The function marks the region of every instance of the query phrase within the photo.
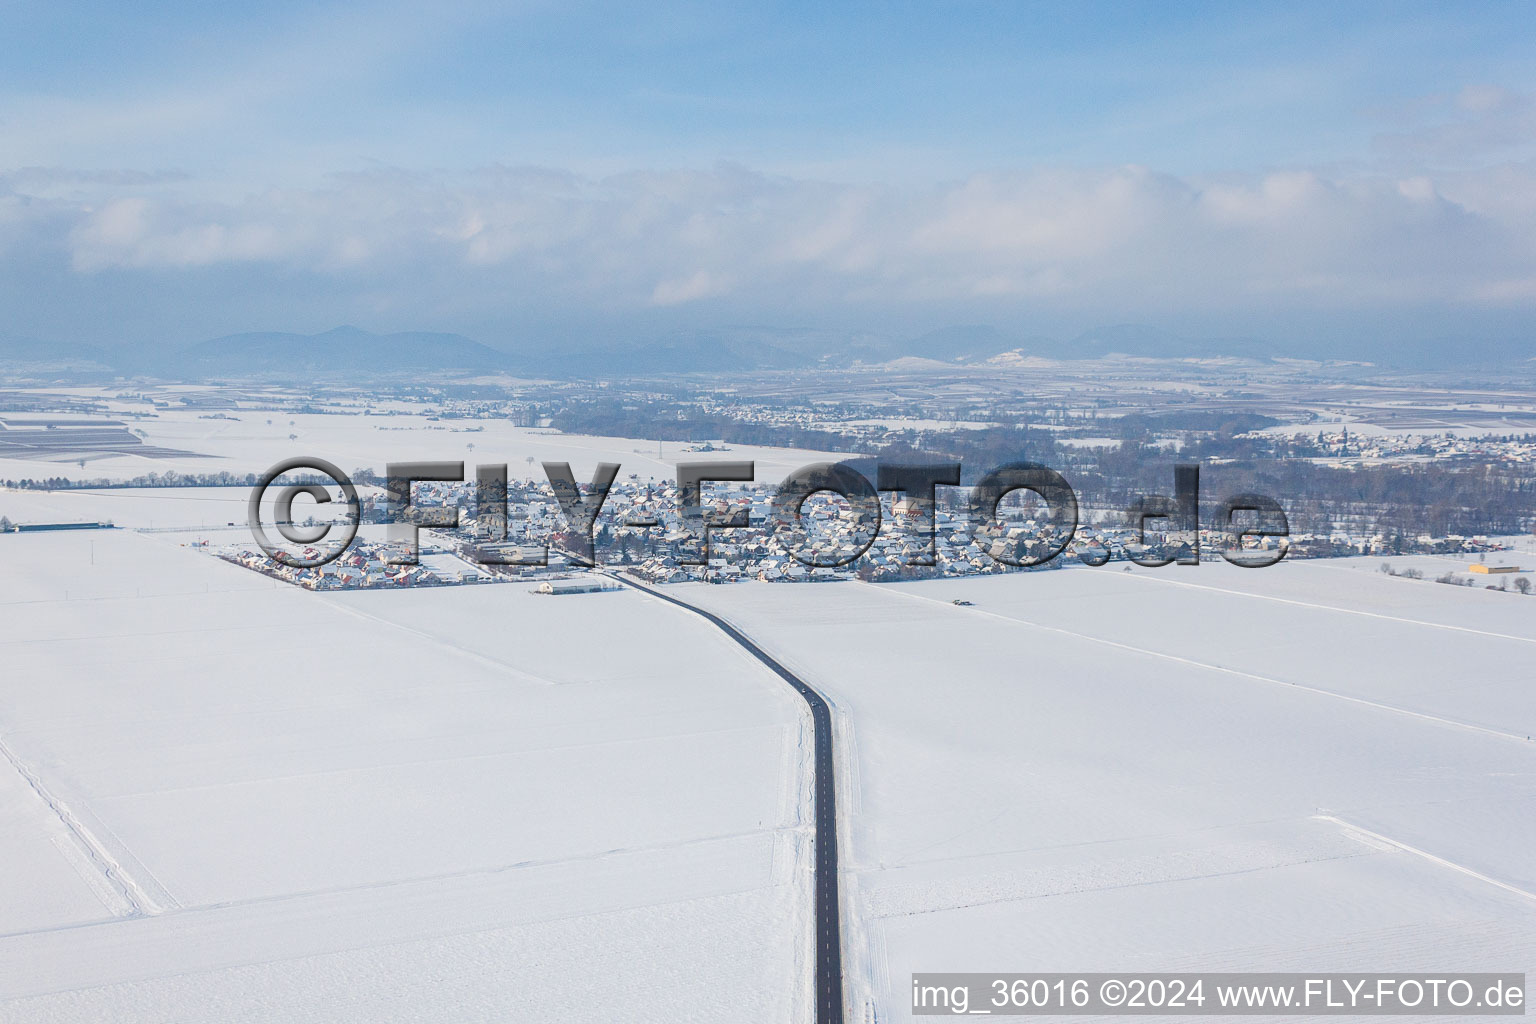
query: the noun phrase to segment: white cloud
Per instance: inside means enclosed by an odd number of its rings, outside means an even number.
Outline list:
[[[320,187],[266,190],[232,202],[180,199],[175,189],[123,175],[75,179],[68,194],[34,188],[23,174],[0,179],[0,249],[62,248],[77,273],[262,268],[419,297],[428,308],[451,306],[473,289],[476,308],[600,306],[612,312],[711,300],[814,310],[873,303],[904,307],[985,299],[1067,309],[1218,310],[1277,300],[1359,308],[1399,301],[1526,303],[1536,263],[1536,169],[1514,165],[1455,175],[1335,179],[1304,170],[1206,182],[1133,167],[981,175],[941,186],[908,189],[790,179],[724,164],[710,171],[636,172],[596,180],[561,171],[497,168],[462,175],[382,172],[336,177]]]
[[[697,300],[722,291],[715,277],[707,271],[701,270],[684,279],[677,279],[659,282],[653,290],[651,300],[653,304],[661,306],[676,305]]]

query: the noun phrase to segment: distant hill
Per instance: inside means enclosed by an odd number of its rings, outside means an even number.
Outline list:
[[[88,346],[55,344],[41,341],[33,338],[0,333],[0,369],[20,375],[34,374],[45,376],[56,372],[74,376],[110,374],[111,358],[100,349]]]
[[[515,371],[520,361],[514,356],[456,334],[421,332],[376,334],[346,325],[323,333],[311,335],[275,332],[235,334],[206,341],[163,358],[156,369],[164,376],[196,378],[239,377],[303,378],[318,375],[343,374],[362,376],[438,370]]]
[[[601,340],[585,338],[562,344],[556,338],[532,336],[515,352],[496,349],[457,334],[422,332],[376,334],[345,326],[320,334],[263,333],[239,334],[207,341],[156,361],[151,372],[165,377],[302,379],[319,375],[345,375],[353,379],[426,371],[503,372],[546,379],[607,378],[698,372],[715,374],[779,370],[808,370],[883,364],[914,370],[935,363],[955,365],[1028,365],[1031,360],[1093,360],[1115,355],[1155,359],[1235,358],[1266,362],[1281,355],[1322,360],[1346,358],[1335,346],[1314,341],[1290,340],[1284,346],[1250,337],[1186,335],[1148,324],[1126,323],[1101,326],[1064,340],[977,324],[952,325],[905,338],[859,331],[798,327],[734,326],[683,329],[657,335]],[[1522,338],[1467,344],[1401,344],[1380,364],[1413,367],[1492,364],[1533,357],[1533,344]],[[120,370],[139,369],[103,353],[77,351],[72,358],[106,362]]]
[[[724,327],[678,331],[642,341],[551,351],[535,358],[531,363],[549,376],[614,377],[633,375],[699,372],[733,372],[798,369],[819,366],[845,366],[857,361],[882,362],[892,354],[884,341],[868,334],[802,328]]]
[[[617,377],[653,373],[785,370],[848,366],[855,363],[884,364],[905,369],[961,364],[1021,364],[1032,358],[1081,360],[1116,355],[1167,359],[1233,357],[1267,360],[1271,354],[1266,345],[1243,338],[1190,338],[1149,325],[1123,324],[1096,328],[1065,342],[1037,335],[1011,334],[990,325],[952,325],[905,339],[831,330],[736,327],[682,331],[644,341],[544,352],[531,361],[542,373],[557,377]]]
[[[1266,360],[1272,353],[1267,346],[1248,338],[1193,338],[1145,324],[1119,324],[1097,327],[1066,341],[1035,335],[1014,336],[987,325],[952,326],[929,332],[896,346],[902,354],[952,362],[973,363],[1022,364],[1033,358],[1065,360],[1097,359],[1112,355],[1154,358],[1193,358],[1236,357]]]
[[[458,334],[431,332],[372,333],[349,325],[317,334],[258,332],[228,335],[169,352],[124,343],[110,348],[50,343],[0,332],[0,375],[22,379],[98,381],[123,374],[189,381],[265,380],[288,383],[320,379],[362,381],[411,375],[507,373],[527,378],[604,379],[697,372],[723,374],[763,371],[811,371],[860,365],[888,367],[892,372],[917,373],[953,366],[1024,367],[1050,360],[1091,360],[1113,355],[1160,359],[1236,357],[1266,362],[1281,355],[1322,361],[1347,358],[1345,351],[1320,341],[1294,340],[1282,346],[1249,338],[1188,336],[1145,324],[1110,324],[1061,340],[979,324],[958,324],[907,336],[811,327],[728,326],[684,329],[647,336],[616,331],[603,338],[579,332],[567,340],[539,331],[520,338],[516,351],[494,348]],[[1524,335],[1469,343],[1465,339],[1401,344],[1378,364],[1404,367],[1495,366],[1533,358],[1536,348]]]
[[[699,331],[666,336],[643,343],[625,343],[595,348],[557,349],[546,352],[535,359],[534,365],[550,376],[612,378],[637,375],[697,372],[723,372],[793,368],[806,363],[801,357],[767,340],[735,337],[728,332],[707,332]]]
[[[1020,340],[1012,337],[989,325],[956,325],[927,332],[900,345],[897,355],[946,362],[979,360],[1020,346]]]
[[[1064,354],[1069,358],[1090,359],[1115,354],[1151,358],[1195,358],[1236,357],[1266,359],[1275,354],[1272,348],[1252,339],[1240,338],[1190,338],[1163,329],[1142,324],[1121,324],[1095,328],[1076,337],[1065,348]]]

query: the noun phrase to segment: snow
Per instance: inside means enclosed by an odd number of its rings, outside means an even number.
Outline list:
[[[699,618],[632,590],[548,598],[517,584],[388,592],[307,593],[184,545],[243,506],[245,489],[0,494],[12,519],[114,519],[134,529],[0,535],[0,872],[0,1019],[25,1021],[804,1021],[810,1001],[810,731],[804,704],[788,687]],[[849,1020],[905,1021],[910,973],[949,970],[1536,970],[1536,688],[1536,598],[1431,582],[1466,559],[1419,557],[1299,562],[1246,571],[1219,563],[1126,571],[1123,565],[886,585],[676,585],[666,590],[728,617],[829,697],[836,724]],[[1381,561],[1423,570],[1424,581],[1381,574]]]
[[[578,479],[589,480],[599,461],[619,462],[624,476],[637,472],[641,479],[673,480],[676,462],[755,460],[758,480],[775,483],[803,465],[849,457],[843,454],[735,444],[711,454],[686,452],[691,443],[565,434],[548,428],[525,428],[497,419],[434,420],[422,415],[293,414],[263,410],[226,410],[227,419],[200,419],[197,410],[166,410],[151,418],[129,420],[128,427],[145,432],[144,444],[195,454],[162,458],[128,455],[89,459],[83,468],[78,461],[0,458],[0,479],[65,477],[73,480],[128,479],[152,473],[260,473],[281,460],[301,455],[319,456],[349,473],[364,467],[383,475],[387,462],[464,461],[470,479],[477,463],[506,463],[513,478],[542,477],[539,461],[569,462]]]
[[[76,489],[52,491],[21,489],[0,489],[0,513],[16,523],[110,522],[116,525],[156,529],[170,527],[228,530],[231,524],[248,538],[247,508],[251,487],[161,487],[151,488]]]
[[[0,830],[0,863],[5,865],[7,877],[27,880],[27,885],[9,884],[0,889],[0,919],[6,932],[58,925],[78,924],[127,907],[90,858],[90,851],[76,840],[63,819],[34,786],[35,777],[22,770],[7,747],[0,745]]]
[[[809,998],[809,726],[798,696],[696,617],[631,591],[549,600],[515,586],[325,596],[287,587],[179,545],[175,535],[93,531],[94,563],[81,533],[0,536],[7,670],[0,682],[0,733],[14,761],[0,765],[6,924],[0,930],[0,1018],[29,1020],[280,1020],[499,1019],[570,1021],[723,1019],[792,1020]],[[36,778],[58,809],[41,798],[22,771]]]
[[[819,686],[831,698],[841,730],[841,801],[851,810],[844,847],[854,1010],[873,1004],[881,1021],[908,1019],[908,975],[921,971],[1536,969],[1536,743],[1536,692],[1527,684],[1536,626],[1532,599],[1411,582],[1313,563],[1284,563],[1266,571],[1207,565],[1150,570],[1086,569],[893,585],[683,587],[676,590],[731,619]]]

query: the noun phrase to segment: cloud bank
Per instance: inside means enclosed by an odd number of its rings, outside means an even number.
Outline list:
[[[1520,309],[1536,305],[1536,168],[1515,163],[1432,176],[1326,175],[1303,170],[1198,179],[1129,166],[987,174],[916,188],[800,179],[723,163],[708,170],[640,171],[596,178],[550,169],[493,167],[467,173],[374,172],[333,176],[310,188],[273,188],[225,198],[173,176],[26,170],[0,176],[0,259],[10,265],[51,258],[58,268],[53,287],[65,292],[103,279],[155,289],[178,277],[206,283],[198,288],[237,292],[241,281],[300,281],[311,295],[331,295],[337,322],[371,310],[424,310],[416,319],[465,311],[485,322],[529,312],[549,318],[582,309],[616,317],[700,308],[724,318],[776,309],[800,320],[884,310],[919,315],[930,310],[1064,314],[1102,311],[1101,319],[1280,308],[1367,311],[1408,304]]]

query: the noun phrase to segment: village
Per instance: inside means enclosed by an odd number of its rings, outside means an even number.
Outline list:
[[[826,491],[812,495],[800,508],[807,544],[796,557],[774,527],[773,488],[711,483],[699,512],[713,522],[745,514],[748,526],[708,529],[707,560],[702,557],[696,523],[685,521],[676,483],[615,480],[593,531],[590,559],[582,536],[573,532],[547,482],[528,480],[510,482],[504,527],[476,509],[471,485],[422,481],[415,484],[408,519],[446,508],[458,509],[457,529],[418,527],[419,554],[413,562],[408,542],[388,536],[388,502],[381,488],[369,488],[362,501],[363,533],[336,559],[308,568],[280,564],[250,542],[219,546],[214,554],[282,581],[317,591],[564,580],[596,564],[650,583],[821,582],[855,578],[874,583],[1058,569],[1080,561],[1091,565],[1135,559],[1143,565],[1194,560],[1192,536],[1160,532],[1161,520],[1149,519],[1144,539],[1122,510],[1085,510],[1071,541],[1057,558],[1046,557],[1061,543],[1055,527],[1042,510],[1011,498],[1000,504],[996,521],[973,533],[964,504],[940,501],[934,507],[889,493],[882,495],[879,521]],[[1245,551],[1276,559],[1418,554],[1476,554],[1509,550],[1509,539],[1484,536],[1401,536],[1344,527],[1321,533],[1245,537]],[[1228,534],[1206,526],[1198,531],[1198,559],[1219,561]],[[301,555],[312,561],[321,549],[310,546]]]

